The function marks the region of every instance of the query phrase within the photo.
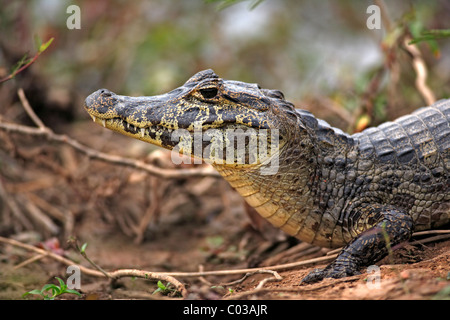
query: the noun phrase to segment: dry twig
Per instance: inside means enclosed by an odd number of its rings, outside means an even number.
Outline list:
[[[219,285],[224,286],[229,286],[239,284],[241,283],[250,277],[257,274],[270,274],[274,276],[272,277],[263,279],[258,285],[257,288],[262,288],[265,283],[269,281],[281,281],[282,277],[276,271],[270,270],[265,270],[259,269],[252,272],[249,272],[244,275],[244,277],[234,281],[226,283],[222,283]]]
[[[416,79],[415,83],[416,87],[422,96],[425,101],[427,105],[433,104],[436,100],[435,96],[433,92],[426,83],[427,75],[427,68],[425,63],[419,50],[416,45],[409,43],[413,40],[410,36],[406,36],[404,40],[404,47],[412,57],[412,64],[414,69],[416,73]]]
[[[22,105],[27,113],[36,125],[39,128],[44,131],[45,131],[49,130],[40,119],[33,110],[26,97],[23,89],[19,87],[18,91],[18,95],[22,104]]]
[[[47,256],[47,254],[38,254],[26,260],[15,266],[14,267],[13,269],[16,270],[22,268],[27,265],[32,263],[38,261]]]

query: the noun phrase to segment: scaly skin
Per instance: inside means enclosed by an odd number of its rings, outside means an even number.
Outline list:
[[[95,122],[123,134],[169,149],[190,154],[208,161],[231,184],[260,215],[289,234],[309,243],[331,248],[345,246],[336,260],[325,268],[312,271],[302,282],[309,283],[328,277],[340,278],[358,273],[360,268],[374,263],[388,254],[387,238],[391,248],[408,240],[413,231],[432,229],[449,223],[450,216],[450,100],[443,100],[396,120],[351,136],[317,119],[309,112],[295,109],[279,91],[262,89],[258,85],[220,79],[211,69],[196,74],[182,86],[166,94],[152,97],[134,97],[120,96],[104,89],[95,92],[86,99],[85,108]],[[249,139],[244,146],[245,161],[225,161],[226,145],[232,139],[227,133],[230,129],[267,134],[261,136],[267,140],[267,152],[259,154],[251,161]],[[202,132],[212,132],[211,137],[220,147],[213,153],[208,147],[209,141],[195,145],[196,127]],[[178,128],[189,136],[182,142],[172,137]],[[263,173],[263,169],[275,164],[276,171]],[[275,138],[278,133],[278,144],[273,144]]]

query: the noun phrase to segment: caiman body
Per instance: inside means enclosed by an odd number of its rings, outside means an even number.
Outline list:
[[[196,74],[182,86],[164,95],[149,97],[130,97],[117,95],[105,89],[95,92],[86,99],[85,108],[94,120],[105,127],[159,146],[200,157],[211,164],[246,200],[263,217],[289,234],[307,242],[330,248],[344,246],[337,259],[325,268],[314,270],[303,281],[312,282],[327,277],[341,277],[355,274],[363,266],[369,265],[387,255],[389,248],[408,240],[413,231],[432,229],[447,224],[450,220],[450,100],[442,100],[429,107],[421,108],[412,114],[353,135],[349,135],[316,118],[309,112],[293,108],[280,91],[261,89],[258,85],[220,79],[211,69]],[[205,151],[213,139],[220,147],[230,146],[230,130],[252,130],[267,140],[267,152],[258,154],[255,161],[250,162],[248,154],[243,158],[247,161],[225,161],[225,153]],[[201,153],[194,154],[195,126],[204,134],[211,131],[210,140],[200,142]],[[180,139],[172,138],[177,130],[182,130],[194,139],[185,139],[180,149]],[[264,173],[262,169],[275,163],[275,170]],[[242,148],[249,154],[249,139]],[[278,140],[274,146],[274,136]]]

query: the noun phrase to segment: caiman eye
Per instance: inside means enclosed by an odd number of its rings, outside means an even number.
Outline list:
[[[217,94],[218,93],[218,89],[216,88],[207,88],[203,89],[198,90],[203,97],[203,98],[208,99],[214,98]]]

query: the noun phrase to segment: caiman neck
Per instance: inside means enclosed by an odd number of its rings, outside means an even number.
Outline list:
[[[330,243],[329,239],[317,232],[321,224],[321,218],[326,208],[317,200],[322,198],[321,192],[325,192],[322,187],[322,178],[324,170],[346,158],[349,152],[354,152],[352,143],[342,143],[342,139],[352,139],[341,132],[336,132],[328,126],[317,122],[313,128],[304,128],[289,138],[289,142],[280,149],[278,170],[273,175],[263,175],[258,168],[233,167],[222,165],[214,165],[215,169],[243,196],[249,205],[255,208],[258,213],[276,227],[280,228],[285,232],[306,242],[329,247],[335,245]]]
[[[225,165],[213,164],[213,166],[230,184],[240,194],[241,194],[249,205],[255,208],[258,213],[276,227],[278,227],[290,235],[298,237],[302,224],[297,221],[306,213],[313,209],[312,197],[309,196],[311,188],[311,179],[314,179],[317,166],[316,158],[312,151],[298,148],[300,144],[294,139],[280,149],[278,160],[278,168],[271,174],[263,174],[260,167],[244,167]]]

